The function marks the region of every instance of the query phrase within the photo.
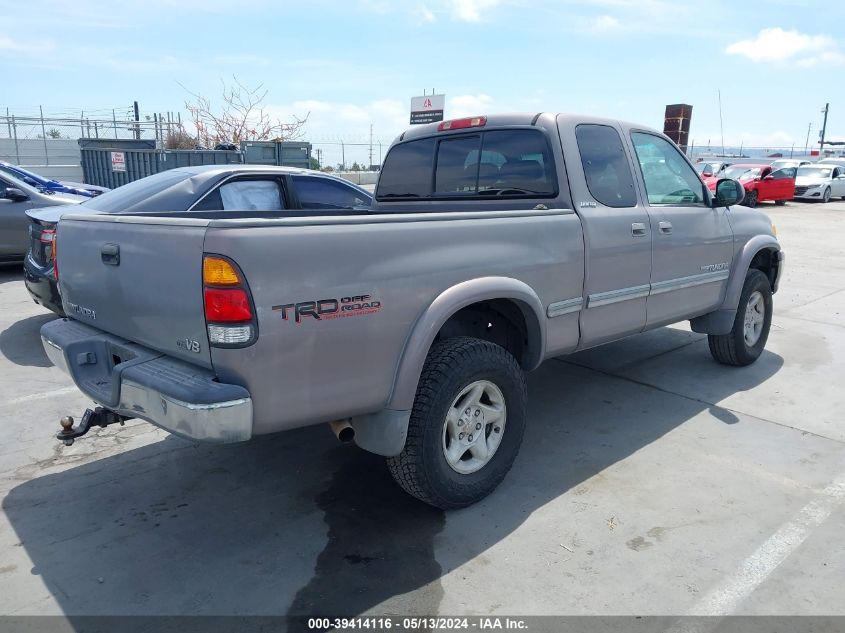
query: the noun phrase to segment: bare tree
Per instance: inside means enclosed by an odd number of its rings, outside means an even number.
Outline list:
[[[207,97],[195,93],[180,84],[193,98],[184,104],[196,129],[196,139],[198,144],[205,147],[231,143],[238,145],[241,141],[252,140],[294,140],[301,136],[310,112],[301,118],[294,114],[292,122],[284,122],[273,118],[265,111],[263,103],[268,92],[261,83],[255,87],[246,86],[233,75],[232,82],[228,84],[221,79],[222,88],[221,101],[219,105]]]

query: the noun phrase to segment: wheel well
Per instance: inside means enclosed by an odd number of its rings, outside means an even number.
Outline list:
[[[468,336],[492,342],[499,345],[509,351],[523,368],[533,368],[534,361],[533,356],[535,342],[526,322],[525,310],[530,308],[520,306],[518,301],[506,299],[495,299],[475,303],[463,308],[451,316],[438,332],[434,341],[461,336]]]
[[[770,284],[774,290],[774,285],[777,274],[777,270],[780,263],[777,257],[777,250],[773,248],[764,248],[755,254],[749,266],[749,269],[756,269],[766,274]]]

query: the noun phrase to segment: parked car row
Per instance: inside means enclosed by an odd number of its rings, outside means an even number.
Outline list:
[[[47,178],[24,168],[9,163],[4,161],[0,161],[0,174],[6,174],[16,178],[35,188],[42,189],[58,193],[64,193],[82,196],[83,197],[94,197],[110,190],[108,188],[87,184],[68,181],[61,181]]]
[[[756,163],[743,161],[734,163],[718,161],[707,161],[701,160],[696,163],[696,169],[705,185],[713,192],[719,178],[734,178],[742,183],[747,193],[742,205],[754,208],[760,201],[773,201],[778,205],[783,205],[788,200],[799,199],[826,202],[835,197],[845,198],[845,159],[825,159],[816,163],[810,161],[797,159],[779,159],[774,161]]]

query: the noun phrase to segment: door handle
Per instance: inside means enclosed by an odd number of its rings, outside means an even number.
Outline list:
[[[634,222],[631,226],[631,231],[633,236],[646,236],[646,227],[644,223]]]
[[[665,221],[660,221],[658,226],[660,233],[668,235],[672,233],[673,229],[671,222]]]

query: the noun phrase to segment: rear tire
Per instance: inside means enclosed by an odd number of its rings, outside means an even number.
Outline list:
[[[748,207],[752,208],[756,208],[758,203],[758,194],[756,190],[751,190],[753,191],[747,192],[741,204]]]
[[[775,203],[778,206],[782,206],[786,205],[787,200],[776,200]]]
[[[714,359],[720,363],[735,366],[746,366],[754,362],[760,355],[765,346],[770,329],[772,313],[772,293],[768,278],[764,273],[756,269],[750,269],[747,273],[734,322],[731,331],[724,335],[708,335],[709,348]]]
[[[481,500],[496,488],[510,469],[521,445],[525,424],[526,386],[523,372],[512,355],[499,345],[465,336],[438,341],[432,346],[424,365],[410,419],[406,444],[400,454],[387,460],[388,467],[395,480],[408,493],[426,503],[442,509],[462,508]]]

